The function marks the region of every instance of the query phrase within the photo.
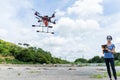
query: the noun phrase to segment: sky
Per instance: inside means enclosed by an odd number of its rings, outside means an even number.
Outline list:
[[[91,58],[94,56],[103,56],[101,49],[101,45],[106,43],[106,36],[109,35],[113,36],[113,43],[115,44],[117,53],[118,52],[120,52],[120,5],[120,0],[18,0],[3,0],[0,4],[1,5],[0,10],[0,39],[15,43],[16,44],[20,42],[23,43],[29,43],[30,45],[42,48],[47,51],[49,51],[53,54],[51,55],[57,57],[64,59],[66,59],[70,61],[74,61],[77,58],[83,58],[83,57],[87,59]],[[31,27],[32,24],[38,24],[35,19],[34,12],[32,9],[34,9],[38,11],[43,15],[51,15],[55,10],[56,12],[57,25],[54,25],[54,29],[52,29],[55,33],[54,35],[50,34],[36,33],[36,29]]]

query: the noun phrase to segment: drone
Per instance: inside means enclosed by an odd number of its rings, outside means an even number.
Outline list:
[[[54,32],[50,32],[49,29],[54,27],[50,25],[50,23],[55,24],[56,24],[56,20],[52,21],[53,18],[55,18],[55,13],[57,12],[55,12],[49,17],[48,15],[42,16],[41,15],[39,12],[33,9],[35,12],[34,14],[36,18],[38,21],[36,21],[40,24],[38,25],[32,25],[32,27],[41,27],[41,30],[37,30],[36,32],[49,33],[54,34]],[[46,27],[46,31],[45,29]]]

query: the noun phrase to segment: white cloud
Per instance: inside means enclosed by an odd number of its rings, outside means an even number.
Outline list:
[[[25,41],[29,41],[29,39],[32,39],[36,37],[36,36],[31,37],[31,35],[34,35],[34,33],[32,33],[32,28],[29,27],[31,27],[30,22],[31,24],[30,19],[31,21],[30,17],[26,17],[29,16],[33,15],[29,12],[31,12],[32,5],[30,0],[22,1],[24,0],[19,1],[19,2],[15,0],[9,0],[11,1],[5,0],[1,2],[0,5],[1,5],[0,10],[1,10],[0,17],[1,17],[0,22],[1,26],[0,24],[0,28],[1,32],[0,30],[1,35],[0,37],[1,39],[5,39],[5,40],[14,42]],[[22,13],[24,14],[21,14]]]
[[[0,37],[4,39],[5,39],[5,35],[6,36],[8,32],[6,30],[2,29],[0,29]]]
[[[56,11],[56,17],[61,17],[65,15],[65,12],[64,11],[60,11],[58,8]]]
[[[102,1],[103,0],[77,0],[72,6],[68,8],[68,13],[70,14],[74,13],[80,16],[85,16],[83,17],[88,16],[99,14],[103,14],[103,9],[101,5]]]

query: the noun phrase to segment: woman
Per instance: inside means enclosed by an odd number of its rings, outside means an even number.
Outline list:
[[[107,36],[107,45],[106,43],[107,47],[108,48],[103,49],[104,57],[107,69],[107,70],[110,80],[112,80],[111,71],[110,70],[110,66],[111,66],[115,80],[117,80],[116,70],[115,70],[114,57],[115,50],[115,46],[116,45],[112,44],[111,40],[112,42],[112,36],[108,35],[110,36]],[[106,50],[107,50],[107,51],[106,52]]]

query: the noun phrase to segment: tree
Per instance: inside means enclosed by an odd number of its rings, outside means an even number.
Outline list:
[[[0,41],[0,55],[4,56],[5,57],[10,56],[14,57],[14,60],[18,62],[19,61],[24,62],[28,63],[26,62],[34,63],[38,63],[42,64],[45,63],[49,64],[54,63],[52,64],[58,63],[62,64],[69,63],[68,61],[60,59],[61,58],[52,57],[51,53],[47,51],[44,51],[44,50],[40,48],[32,47],[28,44],[27,43],[23,44],[19,43],[18,45],[8,42],[1,40]],[[28,47],[17,46],[20,45],[24,45]],[[8,60],[6,61],[14,61],[12,60],[6,59]]]
[[[120,61],[120,53],[115,53],[114,55],[114,59]]]
[[[93,58],[88,60],[88,63],[103,63],[104,62],[104,58],[102,57],[97,56],[93,57]]]
[[[77,63],[87,63],[87,59],[81,58],[76,59],[74,62]]]

